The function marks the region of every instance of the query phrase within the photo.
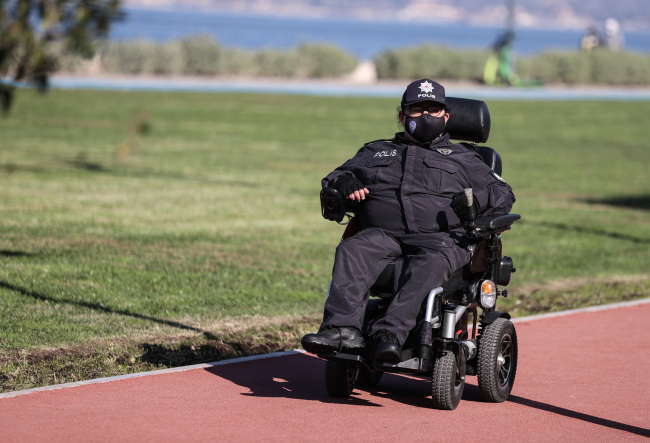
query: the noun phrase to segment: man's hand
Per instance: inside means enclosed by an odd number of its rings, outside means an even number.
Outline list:
[[[453,210],[461,221],[471,221],[477,218],[479,211],[479,205],[476,199],[474,197],[472,206],[467,206],[467,202],[466,197],[464,192],[460,192],[455,194],[450,205]]]
[[[343,177],[337,180],[336,186],[336,190],[348,199],[358,201],[365,200],[365,195],[369,194],[369,190],[363,186],[360,180],[355,177]]]

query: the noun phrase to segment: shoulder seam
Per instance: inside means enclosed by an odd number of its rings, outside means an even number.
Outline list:
[[[365,143],[364,146],[367,146],[373,144],[377,142],[384,141],[388,141],[390,142],[395,140],[393,139],[378,139],[373,141]]]

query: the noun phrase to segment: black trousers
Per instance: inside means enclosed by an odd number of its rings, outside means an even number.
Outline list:
[[[395,333],[402,346],[416,323],[416,319],[425,298],[432,289],[441,286],[451,275],[454,271],[468,263],[472,256],[464,237],[452,232],[421,234],[393,235],[384,230],[376,228],[368,228],[341,242],[337,248],[331,285],[328,298],[325,304],[323,326],[355,327],[361,329],[370,288],[390,261],[403,255],[404,259],[396,290],[385,316],[372,325],[371,335],[383,329]]]

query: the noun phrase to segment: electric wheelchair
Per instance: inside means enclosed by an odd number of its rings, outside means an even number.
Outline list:
[[[508,398],[515,379],[518,349],[516,332],[508,313],[495,310],[498,296],[507,297],[507,291],[498,289],[508,285],[515,270],[512,258],[502,255],[502,236],[520,216],[515,214],[478,218],[464,223],[468,237],[475,239],[475,246],[470,263],[455,272],[442,287],[431,288],[417,319],[417,324],[403,345],[401,362],[373,361],[370,345],[359,355],[337,352],[317,355],[326,360],[325,382],[328,393],[334,397],[348,397],[356,386],[369,388],[378,384],[384,372],[428,376],[432,377],[432,393],[433,407],[452,411],[460,403],[467,375],[477,376],[480,395],[489,402],[503,402]],[[499,176],[502,172],[502,162],[499,154],[490,147],[476,145],[487,141],[490,129],[490,118],[487,106],[483,101],[447,97],[451,115],[446,128],[453,140],[457,140],[476,150],[484,161]],[[386,313],[404,260],[400,258],[387,266],[370,290],[370,296],[365,313],[362,332],[368,344],[370,326]],[[342,197],[335,189],[325,187],[320,194],[323,218],[347,225],[343,240],[355,234],[355,219],[348,213],[354,213],[356,204]],[[466,190],[467,204],[471,206],[471,189]],[[468,327],[471,313],[471,338]],[[348,223],[342,222],[347,215]]]

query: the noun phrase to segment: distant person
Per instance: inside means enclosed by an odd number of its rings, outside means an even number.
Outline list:
[[[608,18],[605,23],[605,45],[609,50],[614,51],[621,51],[624,47],[624,38],[621,32],[620,25],[618,21],[613,18]]]
[[[589,27],[585,32],[585,33],[581,39],[580,43],[580,47],[582,51],[587,52],[591,52],[595,48],[599,47],[601,45],[601,41],[599,36],[595,27]]]
[[[497,84],[516,85],[520,84],[520,80],[515,71],[514,66],[514,51],[513,44],[515,36],[514,32],[507,31],[498,37],[493,47],[493,53],[487,60],[484,70],[484,82],[489,85]]]

